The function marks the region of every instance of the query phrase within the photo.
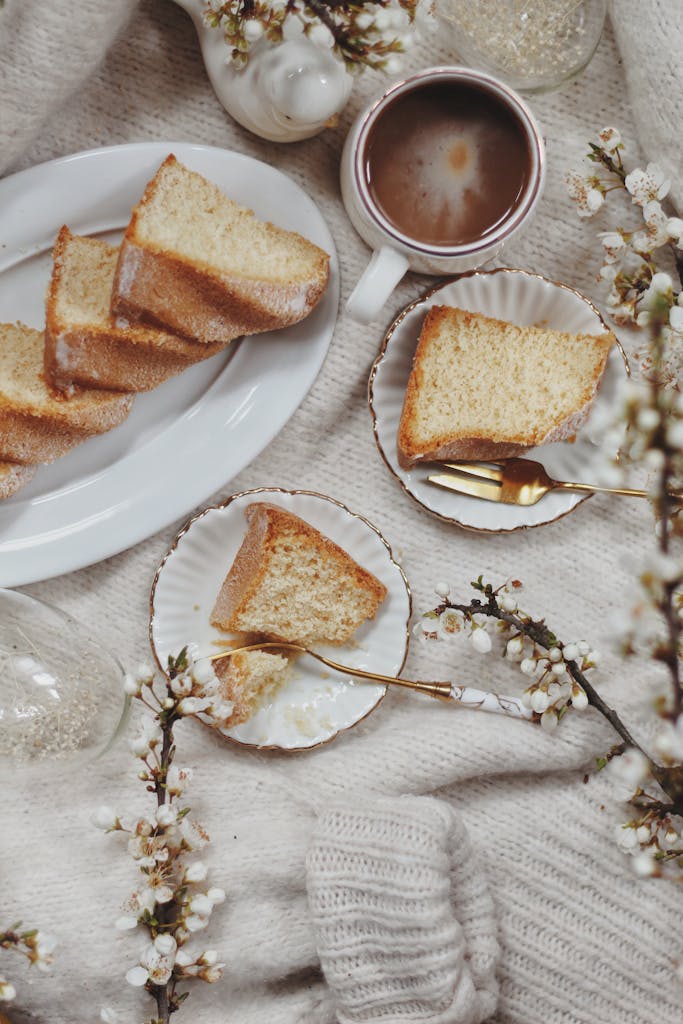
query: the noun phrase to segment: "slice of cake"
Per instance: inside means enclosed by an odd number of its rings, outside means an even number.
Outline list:
[[[407,387],[397,438],[399,462],[405,469],[420,461],[459,459],[480,460],[507,458],[519,455],[532,447],[573,438],[587,417],[598,388],[614,338],[610,331],[600,335],[570,334],[539,327],[523,327],[455,308],[435,306],[425,316]]]
[[[218,596],[211,617],[213,625],[226,630],[255,634],[267,639],[310,645],[321,642],[339,645],[346,643],[362,623],[374,617],[387,592],[385,586],[369,572],[356,563],[348,553],[299,517],[277,506],[256,502],[247,507],[248,530]]]
[[[268,331],[293,324],[307,317],[324,292],[329,272],[329,255],[299,235],[259,220],[253,213],[227,198],[217,186],[184,166],[170,154],[148,185],[141,201],[134,210],[121,247],[112,298],[112,310],[115,314],[152,323],[203,343],[224,343],[240,335]]]
[[[130,395],[99,390],[78,388],[67,398],[52,390],[46,383],[44,373],[44,337],[43,332],[18,324],[0,324],[0,459],[23,463],[49,462],[92,435],[107,431],[122,422],[130,411],[132,400]]]
[[[31,465],[22,465],[6,462],[0,462],[0,500],[3,500],[15,493],[28,483],[35,473],[36,467]]]
[[[233,703],[233,711],[226,724],[229,728],[245,721],[278,692],[288,677],[289,659],[277,653],[270,653],[263,651],[239,652],[233,656],[216,661],[213,666],[216,674],[221,682],[222,696]]]
[[[118,322],[110,314],[111,296],[119,249],[97,239],[73,235],[65,225],[60,231],[54,248],[52,276],[46,304],[45,369],[49,380],[56,387],[68,390],[74,384],[125,392],[149,390],[198,361],[208,358],[223,348],[222,344],[201,345],[148,326]]]

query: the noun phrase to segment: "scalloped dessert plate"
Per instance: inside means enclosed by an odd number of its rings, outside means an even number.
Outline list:
[[[387,332],[371,373],[368,392],[376,443],[383,460],[407,494],[428,511],[443,520],[475,531],[504,532],[551,523],[568,514],[591,495],[557,491],[549,494],[535,505],[526,507],[506,505],[448,491],[428,482],[428,475],[434,472],[434,464],[419,464],[407,471],[398,464],[396,438],[412,361],[425,314],[432,305],[450,305],[524,326],[541,325],[566,332],[600,334],[609,329],[595,306],[576,290],[527,271],[504,268],[490,271],[475,271],[432,289],[401,312]],[[556,443],[529,450],[529,457],[542,462],[551,476],[561,480],[597,482],[606,455],[591,430],[591,418],[595,409],[613,404],[620,379],[629,374],[628,362],[619,341],[610,353],[600,389],[587,421],[573,442]]]
[[[150,640],[162,671],[170,654],[176,655],[188,643],[199,656],[218,653],[230,636],[210,625],[210,614],[219,590],[246,532],[245,508],[254,501],[268,501],[300,516],[347,551],[362,566],[383,582],[389,591],[376,616],[357,631],[352,642],[342,647],[317,645],[315,650],[351,667],[397,676],[403,667],[408,648],[411,595],[405,574],[394,558],[387,542],[373,524],[332,498],[314,492],[261,488],[235,494],[221,505],[208,508],[190,520],[178,534],[157,571],[151,593]],[[293,751],[310,749],[329,741],[367,716],[380,702],[387,689],[383,685],[354,679],[328,669],[305,655],[293,662],[292,674],[280,691],[245,722],[223,733],[227,738],[248,746]]]
[[[325,294],[310,316],[290,328],[245,339],[135,399],[130,417],[113,431],[92,438],[38,472],[26,488],[0,504],[0,586],[17,586],[83,567],[122,551],[189,513],[251,462],[283,427],[312,386],[332,340],[339,298],[339,272],[333,239],[317,206],[295,182],[268,164],[229,150],[185,143],[152,142],[92,150],[30,168],[0,181],[0,322],[22,321],[38,329],[44,326],[44,296],[51,269],[51,250],[57,230],[66,222],[76,233],[96,235],[116,244],[148,181],[169,152],[214,182],[235,200],[281,227],[300,232],[330,254],[330,278]]]

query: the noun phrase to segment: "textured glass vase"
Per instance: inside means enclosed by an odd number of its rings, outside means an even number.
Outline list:
[[[106,751],[123,728],[128,705],[123,692],[123,670],[118,660],[82,625],[61,611],[26,595],[10,590],[0,590],[0,767],[49,763],[52,771],[57,762],[72,763],[90,760]]]
[[[438,0],[437,10],[450,37],[454,58],[474,67],[489,71],[519,91],[527,93],[550,91],[574,79],[587,67],[595,52],[603,30],[607,9],[607,0]]]

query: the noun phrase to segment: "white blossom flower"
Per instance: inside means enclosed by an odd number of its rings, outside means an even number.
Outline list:
[[[565,661],[575,661],[579,656],[579,646],[575,643],[569,643],[564,645],[562,651]]]
[[[256,19],[247,19],[243,25],[243,34],[248,43],[253,43],[263,35],[264,31],[263,25]]]
[[[189,901],[188,906],[192,914],[197,914],[204,917],[209,917],[213,910],[213,903],[208,894],[195,894]]]
[[[364,11],[356,17],[355,22],[356,27],[361,31],[364,32],[371,28],[374,24],[376,15],[377,12]]]
[[[572,690],[571,700],[573,708],[580,711],[585,710],[588,706],[588,698],[585,692],[582,688],[575,686]]]
[[[180,824],[180,836],[190,850],[200,850],[208,841],[208,836],[202,826],[192,819],[186,816],[182,820]]]
[[[208,898],[214,906],[223,903],[226,898],[226,893],[222,888],[216,887],[208,889],[207,896]]]
[[[308,39],[317,46],[324,48],[330,48],[334,46],[335,41],[331,31],[328,27],[320,22],[313,24],[308,33]]]
[[[193,682],[192,678],[184,674],[181,674],[170,681],[171,690],[178,696],[187,696],[192,693],[193,687]]]
[[[558,724],[558,717],[556,712],[554,709],[550,708],[543,713],[540,720],[541,727],[547,732],[554,732]]]
[[[140,696],[142,685],[140,681],[130,673],[126,673],[124,676],[123,688],[125,693],[130,696]]]
[[[172,765],[168,770],[166,777],[166,790],[168,794],[179,796],[184,792],[192,778],[192,770],[188,768],[182,769]]]
[[[171,934],[165,933],[161,933],[155,937],[154,946],[157,952],[162,955],[168,957],[175,956],[177,949],[177,944],[175,939]]]
[[[650,200],[661,200],[667,196],[670,186],[670,181],[664,178],[664,174],[660,167],[654,163],[648,163],[645,171],[639,168],[634,169],[625,177],[625,187],[632,197],[633,202],[642,206]]]
[[[203,659],[194,664],[192,670],[192,674],[195,681],[202,686],[206,686],[211,685],[215,687],[220,685],[211,661],[207,659]]]
[[[527,658],[522,660],[520,664],[520,669],[522,673],[528,676],[531,676],[535,674],[537,667],[537,662],[533,659]]]
[[[16,996],[16,990],[13,984],[12,984],[0,976],[0,1002],[8,1002],[13,1000]]]
[[[152,684],[155,674],[154,668],[147,662],[141,662],[136,669],[136,677],[142,686],[148,686]]]
[[[683,219],[674,216],[667,221],[667,231],[670,239],[679,244],[683,235]]]
[[[128,915],[118,917],[115,923],[115,928],[120,931],[132,930],[138,926],[138,918]]]
[[[175,961],[178,966],[185,968],[193,965],[196,961],[196,956],[192,954],[184,948],[182,948],[177,951]]]
[[[171,804],[162,804],[157,809],[155,813],[155,817],[158,824],[162,827],[172,826],[177,822],[177,812],[175,807]]]
[[[439,581],[434,588],[436,595],[446,601],[450,595],[450,587],[448,583],[443,581]]]
[[[616,826],[615,833],[615,837],[617,845],[626,852],[631,852],[640,846],[637,838],[636,829],[632,822],[627,824]]]
[[[175,956],[175,947],[170,955],[161,954],[156,947],[156,939],[154,944],[150,944],[143,953],[141,960],[141,967],[147,970],[148,980],[156,985],[163,985],[167,983],[172,974]]]
[[[107,805],[101,805],[93,815],[91,820],[95,827],[104,831],[117,830],[120,825],[119,819],[113,809]]]
[[[390,54],[383,63],[384,71],[389,75],[396,75],[401,71],[402,67],[401,59],[395,54]]]
[[[606,263],[612,264],[619,261],[626,247],[626,242],[621,233],[614,231],[610,232],[603,232],[598,235],[605,250],[604,258]]]
[[[207,966],[198,971],[198,975],[202,980],[208,983],[214,983],[220,980],[225,964],[214,964],[216,965]]]
[[[150,875],[150,889],[154,897],[155,902],[162,905],[170,902],[175,897],[174,889],[169,885],[160,880],[158,881],[152,879]]]
[[[192,914],[185,918],[185,926],[189,932],[193,933],[204,929],[208,923],[208,918],[197,914]]]
[[[537,688],[531,695],[531,706],[532,710],[539,714],[543,714],[548,709],[549,703],[549,698],[547,692]]]
[[[610,761],[610,771],[613,778],[627,786],[632,790],[637,789],[647,778],[649,774],[649,761],[643,753],[635,748],[628,748],[624,753]]]
[[[518,636],[510,639],[506,645],[506,655],[511,660],[521,660],[523,652],[523,641],[522,637]]]
[[[671,307],[669,314],[669,322],[672,329],[678,332],[683,332],[683,308],[677,304]]]
[[[191,715],[199,713],[205,710],[211,705],[211,698],[201,698],[190,696],[180,700],[177,707],[178,713],[182,715]]]
[[[200,861],[196,861],[188,866],[185,871],[185,880],[188,882],[197,883],[205,880],[208,873],[208,869],[206,865]]]
[[[548,654],[548,659],[553,663],[557,663],[561,661],[563,657],[561,649],[555,646],[549,649]]]
[[[567,190],[570,196],[577,203],[577,214],[582,217],[590,217],[601,207],[605,196],[594,186],[597,180],[594,174],[587,178],[574,170],[568,174],[566,180]]]
[[[462,627],[462,617],[460,613],[453,609],[445,609],[439,616],[436,622],[435,630],[438,640],[448,640],[461,631]]]
[[[145,968],[140,965],[136,965],[136,966],[128,970],[126,974],[126,979],[129,984],[135,987],[141,987],[145,985],[149,977],[149,973]]]
[[[615,152],[621,144],[621,137],[619,131],[613,127],[605,127],[598,134],[601,146],[607,154],[611,154]]]
[[[474,649],[479,653],[485,654],[490,652],[492,648],[492,641],[486,629],[481,627],[472,630],[470,637],[471,643]]]

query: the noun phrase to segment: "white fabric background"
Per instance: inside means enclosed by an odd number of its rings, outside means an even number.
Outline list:
[[[604,778],[583,779],[584,770],[613,737],[592,714],[568,717],[554,740],[524,724],[454,711],[407,694],[391,693],[371,719],[327,748],[301,757],[258,756],[225,746],[188,722],[180,728],[179,760],[196,768],[190,800],[211,833],[212,880],[230,894],[208,933],[230,967],[221,986],[196,988],[182,1017],[199,1023],[328,1021],[332,1010],[315,966],[305,897],[304,858],[317,807],[333,796],[435,793],[461,812],[497,903],[503,949],[498,1024],[673,1024],[680,1021],[683,993],[673,974],[676,957],[683,955],[681,890],[667,883],[635,880],[611,839],[618,812]],[[341,146],[352,117],[383,80],[371,73],[358,82],[338,127],[306,142],[280,147],[252,137],[229,119],[210,91],[189,17],[165,0],[125,2],[10,0],[0,15],[0,162],[6,172],[96,145],[172,138],[233,148],[274,164],[301,184],[320,205],[338,243],[345,299],[369,255],[343,214],[337,178]],[[323,491],[369,517],[384,533],[407,571],[417,610],[433,605],[433,582],[446,576],[462,596],[478,572],[498,581],[513,574],[526,582],[526,604],[566,638],[586,637],[605,654],[600,677],[607,696],[635,722],[649,681],[647,669],[622,666],[607,650],[605,615],[622,600],[629,573],[624,560],[647,542],[651,522],[645,505],[595,497],[555,525],[502,537],[464,532],[430,518],[404,496],[376,453],[365,396],[367,378],[384,326],[360,328],[341,313],[329,358],[309,396],[270,448],[213,498],[252,486],[277,485]],[[123,812],[141,804],[132,758],[121,748],[86,774],[3,781],[0,884],[2,918],[21,917],[61,936],[59,960],[51,978],[17,975],[27,1020],[48,1019],[55,1024],[83,1024],[96,1020],[101,1004],[128,1006],[135,1021],[151,1014],[150,1003],[122,981],[139,943],[110,927],[135,879],[133,865],[113,837],[104,837],[87,823],[92,807],[105,801]],[[562,280],[598,300],[596,224],[577,220],[563,189],[564,171],[581,158],[588,138],[604,124],[618,125],[636,159],[636,113],[651,160],[664,156],[677,171],[681,167],[673,127],[680,100],[680,18],[676,0],[641,5],[619,0],[621,50],[639,55],[626,71],[610,30],[585,74],[567,90],[532,101],[548,140],[548,186],[532,228],[505,253],[505,262]],[[25,589],[84,620],[131,665],[147,656],[148,595],[153,573],[180,522],[134,548],[93,567]],[[447,675],[485,687],[521,688],[520,677],[456,644],[452,649],[412,649],[407,673]],[[454,57],[440,36],[411,53],[408,67],[428,66]],[[427,287],[428,280],[409,275],[389,302],[385,322]]]

